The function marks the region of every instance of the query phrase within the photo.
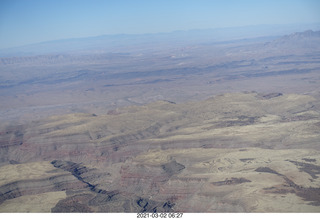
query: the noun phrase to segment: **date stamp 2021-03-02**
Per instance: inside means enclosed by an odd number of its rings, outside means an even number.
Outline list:
[[[183,214],[184,213],[137,213],[137,218],[182,218]]]

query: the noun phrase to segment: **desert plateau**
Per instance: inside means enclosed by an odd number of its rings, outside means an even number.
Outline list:
[[[320,31],[306,30],[279,35],[247,37],[212,38],[214,32],[198,30],[163,34],[106,36],[98,38],[79,39],[72,44],[68,41],[56,41],[22,48],[24,54],[17,48],[0,52],[0,212],[182,212],[189,213],[240,212],[244,213],[285,212],[320,212]]]

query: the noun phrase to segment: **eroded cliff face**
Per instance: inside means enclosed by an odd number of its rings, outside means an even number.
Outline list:
[[[307,95],[285,94],[259,94],[254,92],[226,94],[202,101],[177,104],[171,102],[161,101],[142,106],[134,106],[122,108],[102,114],[70,114],[51,117],[21,124],[0,124],[0,212],[168,212],[172,211],[193,212],[319,212],[320,192],[320,154],[319,150],[320,134],[320,103],[318,99]]]

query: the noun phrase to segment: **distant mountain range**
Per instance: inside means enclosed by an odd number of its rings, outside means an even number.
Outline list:
[[[182,46],[188,42],[186,36],[184,41],[174,43],[174,35],[182,34],[187,32],[153,35],[131,35],[106,36],[78,39],[74,39],[55,41],[49,42],[11,49],[11,53],[3,53],[8,55],[0,58],[0,65],[14,65],[18,64],[37,65],[68,64],[73,64],[80,63],[85,64],[102,63],[106,60],[110,60],[121,59],[135,56],[140,52],[154,50],[164,50],[166,46],[165,42],[174,46]],[[204,47],[216,44],[223,45],[234,43],[240,43],[245,45],[249,43],[253,44],[258,43],[256,48],[246,47],[250,50],[257,50],[266,52],[266,49],[270,51],[277,50],[306,50],[306,52],[319,49],[320,41],[320,31],[307,30],[303,32],[297,32],[287,35],[281,36],[259,37],[248,39],[243,39],[224,41],[218,41],[212,40],[212,42],[208,41],[199,41],[198,44]],[[206,31],[189,31],[195,35],[206,32]],[[163,40],[167,37],[167,41]],[[52,52],[54,48],[56,52]],[[209,35],[209,29],[207,32]],[[189,43],[191,43],[191,37]]]
[[[25,56],[30,56],[48,54],[56,54],[67,53],[71,54],[75,53],[80,54],[96,53],[121,52],[130,52],[131,50],[144,49],[145,47],[152,48],[164,48],[167,46],[172,46],[187,45],[197,43],[204,43],[221,42],[233,40],[267,37],[278,37],[287,34],[304,31],[308,29],[315,30],[320,30],[320,24],[307,24],[303,25],[262,25],[241,27],[225,28],[198,30],[180,31],[176,31],[168,33],[144,34],[128,34],[106,35],[98,36],[94,37],[66,39],[44,42],[28,45],[12,48],[0,49],[0,57]],[[303,34],[308,36],[308,33]]]

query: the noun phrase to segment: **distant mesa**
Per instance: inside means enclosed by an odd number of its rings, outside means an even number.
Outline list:
[[[301,39],[305,38],[320,37],[320,31],[307,30],[307,31],[302,32],[298,32],[288,35],[287,35],[281,38],[288,39]]]
[[[282,45],[287,46],[288,49],[292,49],[301,46],[307,46],[307,48],[308,48],[313,45],[314,45],[314,48],[317,48],[320,40],[320,31],[315,31],[310,30],[302,32],[298,32],[288,35],[286,35],[277,39],[276,39],[269,43],[265,44],[266,45],[271,45],[269,46],[275,45],[273,46],[278,46]]]

